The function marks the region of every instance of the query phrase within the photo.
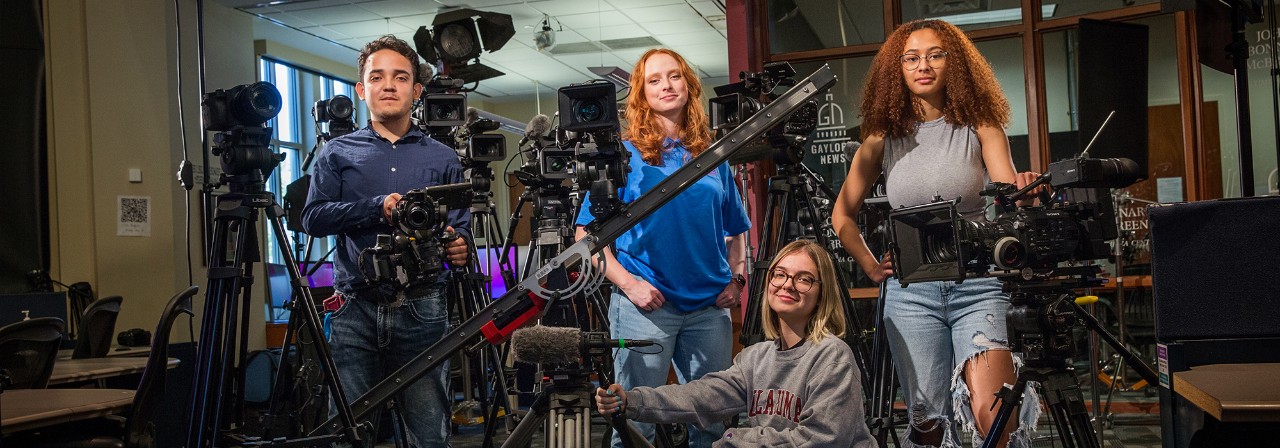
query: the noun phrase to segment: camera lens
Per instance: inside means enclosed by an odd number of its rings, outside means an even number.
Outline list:
[[[245,87],[235,92],[230,102],[232,113],[239,121],[247,125],[254,125],[263,123],[273,118],[279,113],[282,102],[280,94],[272,84],[260,81]]]
[[[350,120],[353,113],[353,103],[351,99],[344,95],[338,95],[327,102],[327,111],[328,115],[331,120],[342,121]]]
[[[596,121],[602,118],[603,112],[603,106],[595,99],[579,101],[574,110],[578,120],[586,122]]]
[[[548,159],[549,167],[549,171],[556,172],[564,171],[568,165],[568,160],[562,157],[554,157]]]
[[[414,206],[407,211],[405,218],[405,225],[410,228],[415,229],[424,229],[428,228],[431,221],[431,215],[428,210],[420,206]]]
[[[431,116],[433,120],[456,120],[459,116],[459,112],[455,107],[441,105],[433,108]]]

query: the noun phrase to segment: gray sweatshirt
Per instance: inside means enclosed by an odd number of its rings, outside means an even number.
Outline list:
[[[757,446],[782,447],[874,447],[874,442],[865,423],[860,376],[851,351],[845,342],[828,336],[816,344],[810,341],[788,350],[779,350],[777,341],[765,341],[743,349],[728,370],[712,373],[683,385],[667,385],[656,388],[638,387],[627,392],[627,416],[635,420],[645,422],[694,423],[704,427],[745,411],[748,416],[748,427],[728,429],[715,446],[722,447]]]

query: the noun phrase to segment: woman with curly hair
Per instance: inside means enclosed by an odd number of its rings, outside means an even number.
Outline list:
[[[639,386],[657,387],[665,384],[672,365],[681,384],[731,367],[732,331],[729,308],[736,307],[745,283],[745,232],[751,227],[727,162],[716,168],[617,239],[612,248],[601,251],[606,263],[605,275],[614,285],[608,312],[612,338],[656,340],[665,349],[658,353],[623,351],[615,357],[616,382],[627,389]],[[627,128],[623,135],[624,145],[630,153],[630,173],[620,195],[624,202],[634,201],[710,146],[711,134],[700,98],[703,89],[697,76],[680,54],[668,49],[647,50],[631,71],[631,93],[626,109]],[[689,428],[690,447],[709,447],[725,430],[720,423]],[[577,239],[586,236],[584,226],[595,220],[585,199],[577,218]],[[637,424],[637,428],[652,440],[653,424]],[[614,446],[621,446],[615,435]]]
[[[904,289],[893,277],[889,255],[878,260],[870,251],[854,220],[871,185],[883,171],[888,199],[894,208],[930,203],[936,195],[946,199],[961,198],[957,210],[965,219],[984,219],[985,201],[978,194],[989,180],[1024,186],[1036,177],[1034,173],[1015,173],[1004,126],[1009,120],[1009,107],[988,63],[961,30],[942,20],[923,20],[903,24],[890,35],[874,59],[863,89],[861,132],[864,142],[855,154],[833,212],[833,225],[846,249],[874,282],[888,281],[883,323],[910,413],[909,446],[960,446],[955,431],[957,424],[972,433],[976,443],[995,420],[994,395],[1005,383],[1015,383],[1017,361],[1010,350],[1004,318],[1010,301],[995,278],[912,283]],[[1009,421],[999,446],[1030,446],[1027,432],[1035,428],[1039,400],[1029,393],[1020,411],[1020,421]]]

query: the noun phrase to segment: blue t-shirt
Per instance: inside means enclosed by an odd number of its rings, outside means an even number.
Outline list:
[[[662,293],[668,304],[681,312],[690,312],[714,305],[717,296],[730,282],[732,275],[728,264],[725,237],[741,234],[750,228],[750,222],[741,201],[729,165],[724,162],[614,241],[615,255],[625,269],[649,282]],[[673,146],[662,153],[662,166],[650,166],[630,141],[623,142],[630,155],[631,171],[620,196],[623,202],[633,202],[693,158],[679,142],[668,140]],[[577,225],[585,225],[594,220],[588,197],[583,203],[576,221]]]

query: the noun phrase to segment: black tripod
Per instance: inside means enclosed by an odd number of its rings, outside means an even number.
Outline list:
[[[455,416],[468,413],[467,407],[478,408],[484,422],[484,447],[491,447],[501,413],[505,413],[509,430],[513,425],[511,418],[513,409],[509,399],[508,376],[515,373],[506,369],[505,358],[509,348],[504,344],[485,347],[479,355],[476,350],[467,351],[461,362],[464,402],[454,411]],[[470,245],[469,261],[464,268],[451,271],[448,286],[454,309],[458,313],[449,313],[461,322],[469,320],[493,301],[488,285],[490,275],[482,270],[480,252],[476,245]],[[488,244],[484,251],[498,251],[504,245],[501,232],[493,215],[493,206],[489,189],[493,176],[492,170],[484,163],[476,163],[469,166],[471,183],[473,187],[471,206],[473,237],[479,239],[484,238]]]
[[[829,251],[842,250],[831,224],[827,207],[836,195],[819,177],[796,159],[779,160],[778,174],[770,178],[768,196],[751,278],[751,286],[739,342],[748,346],[763,340],[760,314],[769,277],[767,271],[773,258],[786,242],[801,238],[814,238]],[[866,372],[867,361],[866,338],[860,328],[861,322],[850,301],[847,286],[851,284],[848,273],[837,267],[838,284],[849,329],[846,333],[846,338],[863,372],[862,379],[864,391],[870,389]],[[823,206],[820,214],[819,201]]]
[[[237,371],[235,361],[246,359],[253,263],[261,260],[255,240],[259,210],[266,212],[288,272],[293,291],[294,316],[300,316],[304,322],[298,325],[307,332],[315,350],[328,388],[337,403],[338,417],[346,426],[335,434],[296,441],[301,444],[331,443],[337,440],[358,441],[361,437],[342,388],[337,378],[328,345],[323,336],[315,304],[289,248],[282,220],[284,212],[271,193],[264,190],[264,180],[284,156],[269,151],[271,128],[258,126],[236,126],[219,135],[214,153],[221,156],[225,182],[231,191],[218,197],[208,261],[208,285],[192,389],[187,448],[200,448],[217,446],[222,431],[229,429],[231,423],[243,424],[241,415],[236,422],[229,422],[225,398],[234,394],[228,376]],[[237,384],[243,385],[243,371]]]
[[[1058,277],[1023,280],[1019,277],[1002,278],[1005,292],[1010,293],[1011,305],[1006,316],[1013,351],[1024,354],[1024,366],[1019,370],[1017,383],[1007,386],[996,394],[1000,407],[982,445],[983,448],[994,448],[1016,407],[1021,405],[1028,382],[1038,382],[1063,446],[1069,448],[1098,448],[1099,442],[1084,404],[1083,395],[1067,360],[1076,355],[1072,338],[1076,322],[1081,322],[1106,342],[1150,384],[1158,381],[1155,372],[1099,324],[1097,320],[1076,302],[1072,289],[1098,285],[1096,274],[1101,271],[1096,265],[1059,268]]]
[[[895,447],[901,445],[894,427],[896,416],[893,407],[898,388],[898,382],[889,347],[884,320],[884,313],[887,295],[887,283],[882,281],[878,289],[877,306],[871,337],[871,348],[870,363],[867,372],[870,378],[865,382],[871,385],[866,391],[867,403],[867,425],[879,447],[887,447],[891,439]],[[888,215],[891,210],[886,196],[867,198],[863,203],[864,212],[860,216],[860,224],[865,235],[877,235],[879,242],[872,249],[874,253],[881,253],[890,245],[887,225]]]

